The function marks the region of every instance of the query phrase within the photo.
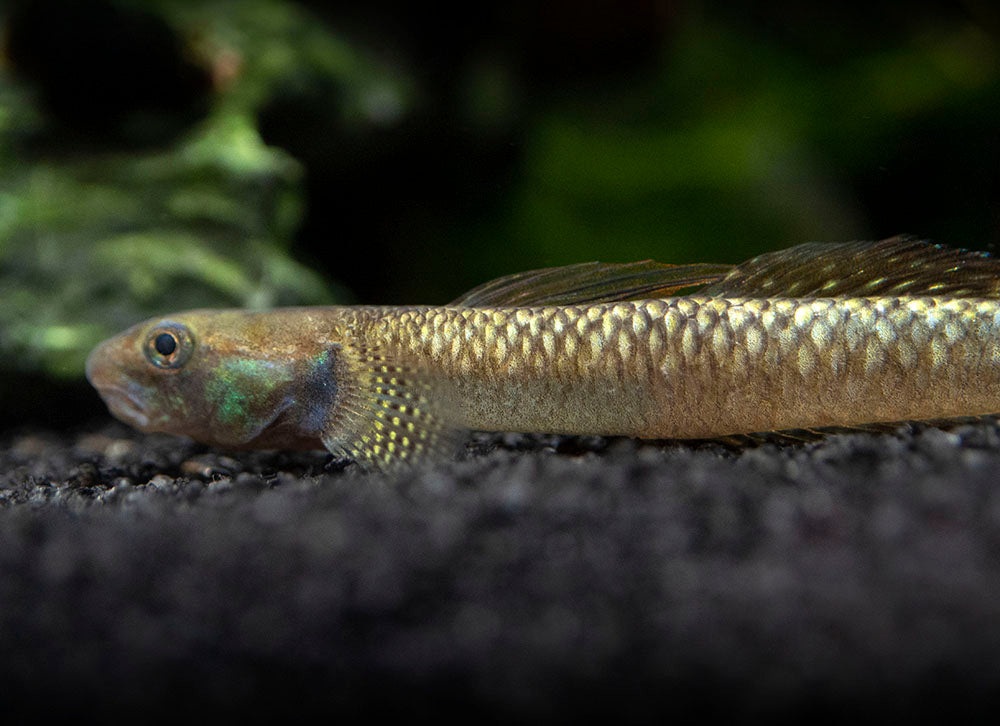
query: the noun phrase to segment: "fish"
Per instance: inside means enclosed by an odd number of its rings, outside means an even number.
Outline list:
[[[509,275],[480,285],[447,305],[297,307],[261,311],[196,309],[147,320],[99,344],[88,357],[85,373],[114,416],[143,431],[181,434],[213,446],[231,449],[323,449],[367,468],[386,469],[449,454],[470,430],[636,437],[646,439],[709,439],[733,435],[989,415],[1000,412],[1000,263],[992,256],[901,236],[874,242],[807,243],[758,256],[739,264],[582,263]]]

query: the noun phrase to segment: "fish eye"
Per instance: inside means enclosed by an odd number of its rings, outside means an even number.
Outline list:
[[[145,354],[150,363],[159,368],[170,369],[177,369],[184,365],[193,351],[193,339],[186,326],[173,322],[165,322],[156,326],[147,337],[144,349]]]
[[[157,352],[164,356],[169,356],[176,350],[177,344],[176,337],[171,333],[160,333],[154,340],[154,346]]]

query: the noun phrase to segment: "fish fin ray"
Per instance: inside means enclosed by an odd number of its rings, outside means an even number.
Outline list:
[[[465,431],[448,424],[435,402],[439,400],[419,368],[389,354],[379,346],[360,343],[342,345],[336,373],[340,395],[328,414],[321,436],[323,443],[334,456],[352,459],[364,469],[389,471],[417,461],[445,457],[457,451]]]
[[[878,422],[859,424],[764,431],[741,434],[734,434],[697,440],[737,450],[752,448],[767,444],[782,446],[798,446],[824,440],[831,436],[859,434],[886,436],[915,433],[928,429],[937,429],[948,431],[961,427],[996,423],[1000,418],[1000,414],[981,415]]]
[[[808,243],[758,256],[738,265],[724,278],[701,289],[698,293],[715,297],[829,297],[893,295],[917,296],[922,295],[1000,298],[1000,259],[991,257],[988,253],[949,248],[907,236],[898,236],[876,242]]]
[[[611,263],[589,262],[527,271],[498,278],[479,285],[451,302],[450,306],[473,307],[518,307],[606,303],[671,296],[685,290],[721,280],[732,269],[732,265],[710,264],[669,265],[646,260],[632,263]]]

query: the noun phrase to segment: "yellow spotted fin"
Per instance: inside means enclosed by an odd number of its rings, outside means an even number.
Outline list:
[[[376,344],[352,343],[338,347],[336,371],[339,395],[323,427],[322,442],[335,455],[352,459],[365,468],[384,470],[425,457],[451,454],[464,432],[446,424],[426,377],[417,367],[394,359]]]

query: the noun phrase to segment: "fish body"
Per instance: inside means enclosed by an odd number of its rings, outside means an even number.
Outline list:
[[[791,248],[784,257],[757,258],[734,268],[583,268],[525,273],[481,286],[449,306],[292,308],[263,312],[201,310],[145,322],[98,346],[88,361],[88,376],[116,415],[144,430],[180,433],[221,446],[261,448],[325,448],[364,463],[385,466],[446,448],[457,432],[469,429],[628,436],[647,438],[702,438],[754,432],[986,414],[1000,412],[1000,304],[995,261],[970,252],[955,262],[955,252],[904,239],[861,246],[870,269],[850,283],[836,266],[848,259],[856,275],[857,249]],[[644,296],[694,282],[701,286],[693,295]],[[798,284],[804,294],[785,297]]]
[[[427,365],[455,424],[470,429],[632,436],[646,438],[703,438],[739,433],[993,413],[1000,410],[1000,301],[951,298],[735,299],[687,297],[600,305],[509,309],[430,308],[363,310],[369,334]]]

